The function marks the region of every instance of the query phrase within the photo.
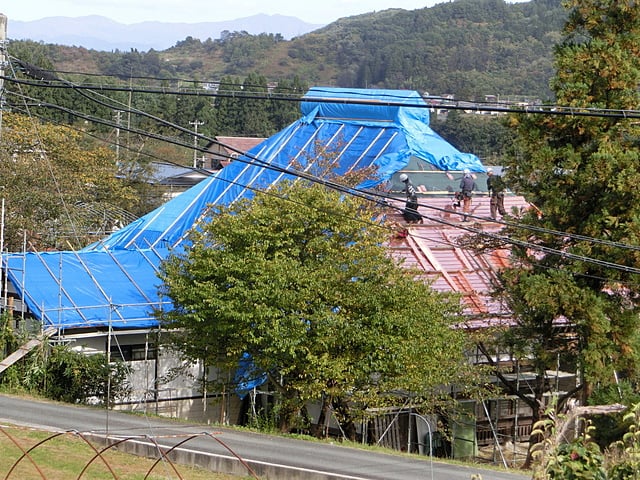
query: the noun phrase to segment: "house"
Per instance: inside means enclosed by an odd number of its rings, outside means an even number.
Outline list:
[[[163,197],[168,200],[187,190],[206,178],[217,173],[218,171],[201,169],[160,162],[151,162],[151,169],[152,172],[150,182],[154,185],[161,188],[163,192]]]
[[[206,152],[203,157],[204,161],[202,168],[216,170],[228,165],[232,161],[247,152],[266,139],[259,137],[244,137],[222,136],[215,136],[214,142],[210,142],[206,147]]]
[[[172,305],[158,294],[158,265],[172,252],[179,252],[188,233],[203,218],[211,205],[228,205],[285,179],[294,179],[300,171],[313,172],[327,151],[338,175],[373,166],[377,173],[357,186],[363,191],[376,188],[388,191],[390,204],[403,205],[398,172],[410,174],[419,191],[425,223],[404,227],[388,242],[391,254],[405,258],[408,263],[419,266],[437,289],[461,292],[470,329],[487,324],[507,321],[505,310],[488,295],[492,270],[506,264],[506,252],[480,256],[457,245],[454,241],[471,227],[462,228],[450,203],[463,168],[482,176],[485,168],[475,155],[458,151],[429,127],[429,107],[417,92],[398,90],[367,90],[312,87],[301,102],[301,118],[267,140],[255,139],[237,145],[224,154],[244,152],[224,168],[198,182],[153,211],[99,241],[76,251],[44,252],[12,252],[3,254],[1,268],[7,286],[2,298],[12,297],[11,310],[40,324],[56,341],[69,343],[83,353],[103,352],[131,363],[136,390],[119,408],[152,410],[157,413],[203,421],[236,422],[241,403],[235,394],[202,391],[185,376],[174,378],[169,375],[181,363],[158,347],[159,324],[155,313]],[[488,201],[479,194],[473,214],[478,229],[495,230],[499,227],[488,220]],[[509,196],[508,208],[527,208],[527,204],[521,197]],[[189,366],[191,377],[202,379],[207,373],[201,365]],[[228,137],[215,146],[230,145]]]

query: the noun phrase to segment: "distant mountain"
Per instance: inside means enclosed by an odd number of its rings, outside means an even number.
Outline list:
[[[142,36],[145,24],[126,27],[113,22],[99,27],[84,18],[82,35],[98,36],[93,32],[105,32],[110,45],[104,52],[60,44],[29,45],[34,41],[20,41],[9,18],[9,50],[13,56],[36,65],[51,65],[54,70],[113,76],[125,79],[131,76],[155,78],[189,78],[214,82],[229,77],[235,81],[256,73],[265,76],[269,82],[296,80],[305,84],[368,88],[408,89],[431,92],[437,95],[453,94],[456,98],[483,102],[488,94],[505,101],[525,101],[553,98],[549,85],[554,71],[554,46],[563,40],[562,28],[567,16],[562,0],[535,0],[513,3],[502,0],[457,0],[411,11],[395,8],[340,19],[325,26],[287,40],[285,29],[276,29],[267,16],[257,16],[258,27],[233,22],[216,25],[232,34],[221,34],[210,26],[201,31],[189,24],[187,30],[178,30],[178,25],[162,23],[158,37],[171,47],[163,49],[159,42],[152,53],[146,50],[154,44],[150,33],[135,46],[124,41],[130,37],[118,28],[134,29]],[[36,32],[47,32],[55,28],[41,26]],[[63,22],[58,19],[55,27],[60,33]],[[281,37],[264,30],[281,31]],[[70,41],[65,43],[79,44],[84,42]],[[32,34],[37,39],[45,36]]]
[[[102,16],[66,17],[50,17],[34,21],[25,22],[8,19],[7,32],[8,38],[14,40],[30,40],[53,44],[82,47],[102,51],[127,51],[134,49],[139,51],[164,50],[173,46],[178,42],[190,36],[204,41],[208,38],[217,39],[223,31],[244,31],[253,35],[264,33],[280,34],[287,40],[315,30],[324,25],[318,24],[310,24],[289,16],[260,14],[230,21],[194,23],[143,22],[129,25],[116,22]]]

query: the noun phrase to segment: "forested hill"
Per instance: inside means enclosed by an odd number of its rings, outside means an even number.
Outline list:
[[[98,52],[81,48],[36,44],[32,42],[11,42],[10,48],[16,56],[32,56],[26,61],[48,58],[56,70],[116,75],[121,78],[140,76],[190,79],[215,82],[226,76],[244,77],[251,73],[263,75],[270,81],[298,78],[309,85],[410,89],[437,95],[452,94],[458,99],[481,100],[485,95],[520,96],[548,99],[551,95],[548,86],[552,71],[552,47],[560,41],[560,32],[567,15],[559,0],[533,0],[529,2],[510,4],[500,0],[456,0],[427,8],[411,11],[393,9],[341,19],[321,29],[288,41],[274,34],[250,35],[245,32],[226,32],[218,39],[197,39],[189,37],[164,51]],[[37,56],[28,50],[40,49]]]
[[[508,4],[501,0],[458,0],[415,11],[389,10],[374,14],[343,19],[293,42],[289,50],[302,58],[323,58],[325,63],[336,69],[332,81],[341,86],[369,86],[425,90],[436,94],[453,93],[458,98],[481,100],[485,94],[522,94],[549,97],[548,82],[552,72],[552,46],[559,41],[561,29],[567,14],[560,4],[560,0],[536,0],[526,3]]]

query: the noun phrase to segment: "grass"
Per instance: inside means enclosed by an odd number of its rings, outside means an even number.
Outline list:
[[[46,466],[50,464],[61,471],[49,473],[49,467],[46,468],[47,474],[44,478],[50,480],[76,478],[89,461],[95,454],[83,440],[71,434],[65,434],[39,447],[34,455],[41,455],[45,452],[46,461],[41,463]],[[10,477],[6,477],[7,473],[23,453],[11,441],[6,433],[20,440],[20,445],[26,449],[52,436],[51,432],[37,430],[13,426],[0,425],[0,479],[42,478],[33,465],[22,459],[20,467],[25,474],[18,474],[18,470],[13,471]],[[283,434],[275,430],[259,432],[254,428],[238,426],[220,426],[223,428],[261,433],[320,443],[338,444],[345,447],[401,456],[413,457],[436,462],[477,468],[481,471],[504,470],[503,466],[474,461],[435,457],[431,458],[424,455],[412,454],[377,445],[369,445],[342,439],[324,439],[302,434]],[[81,478],[89,479],[116,478],[125,480],[134,479],[144,479],[155,461],[124,453],[110,450],[105,455],[116,474],[115,478],[101,462],[94,461],[90,471],[84,473]],[[198,480],[202,479],[215,480],[239,480],[238,476],[213,472],[188,466],[176,465],[179,475],[173,472],[171,465],[159,463],[148,477],[149,480],[170,479]],[[72,466],[57,465],[57,460],[49,460],[52,455],[67,458],[74,458]],[[160,417],[165,421],[172,421],[177,423],[188,422],[184,419]],[[150,415],[137,412],[121,412],[133,415]],[[51,401],[41,398],[22,394],[23,397]],[[249,479],[254,477],[248,475],[242,478]],[[10,393],[4,393],[15,396],[16,392]],[[100,467],[103,473],[99,475]]]
[[[151,480],[170,479],[199,480],[239,480],[237,476],[213,472],[188,466],[161,462],[154,466],[156,460],[144,458],[109,449],[102,456],[103,460],[96,458],[96,451],[79,436],[69,433],[59,435],[46,431],[7,425],[0,425],[0,478],[16,479],[41,478],[48,480],[65,480],[71,478],[84,478],[94,480],[111,479],[134,480],[147,478]],[[22,454],[31,449],[27,458]],[[94,445],[97,451],[102,448],[98,445]]]

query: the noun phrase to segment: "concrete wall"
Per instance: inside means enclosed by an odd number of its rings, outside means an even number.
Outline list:
[[[127,362],[132,370],[128,380],[132,388],[130,396],[120,400],[114,408],[118,410],[141,412],[172,418],[178,418],[201,423],[232,424],[236,422],[240,414],[241,399],[234,393],[224,395],[218,392],[203,392],[202,387],[203,367],[199,364],[185,364],[168,350],[160,348],[156,358],[136,360]],[[105,353],[109,344],[115,349],[125,350],[128,345],[153,345],[156,339],[155,332],[139,331],[112,332],[110,341],[107,332],[94,332],[90,334],[82,334],[63,336],[57,340],[66,343],[75,350],[86,354]],[[209,377],[211,381],[216,374],[212,372]]]
[[[177,448],[166,454],[165,460],[175,464],[192,466],[215,472],[226,473],[238,476],[240,478],[253,478],[254,474],[262,480],[343,480],[347,477],[282,465],[248,460],[239,458],[231,454],[217,454],[189,449],[188,442],[181,448]],[[126,453],[152,459],[159,459],[158,445],[149,441],[131,439],[118,444],[115,448]],[[90,435],[84,434],[85,438],[98,445],[112,445],[122,439],[116,437],[107,437],[99,435]],[[215,440],[211,439],[212,443],[219,445]]]

